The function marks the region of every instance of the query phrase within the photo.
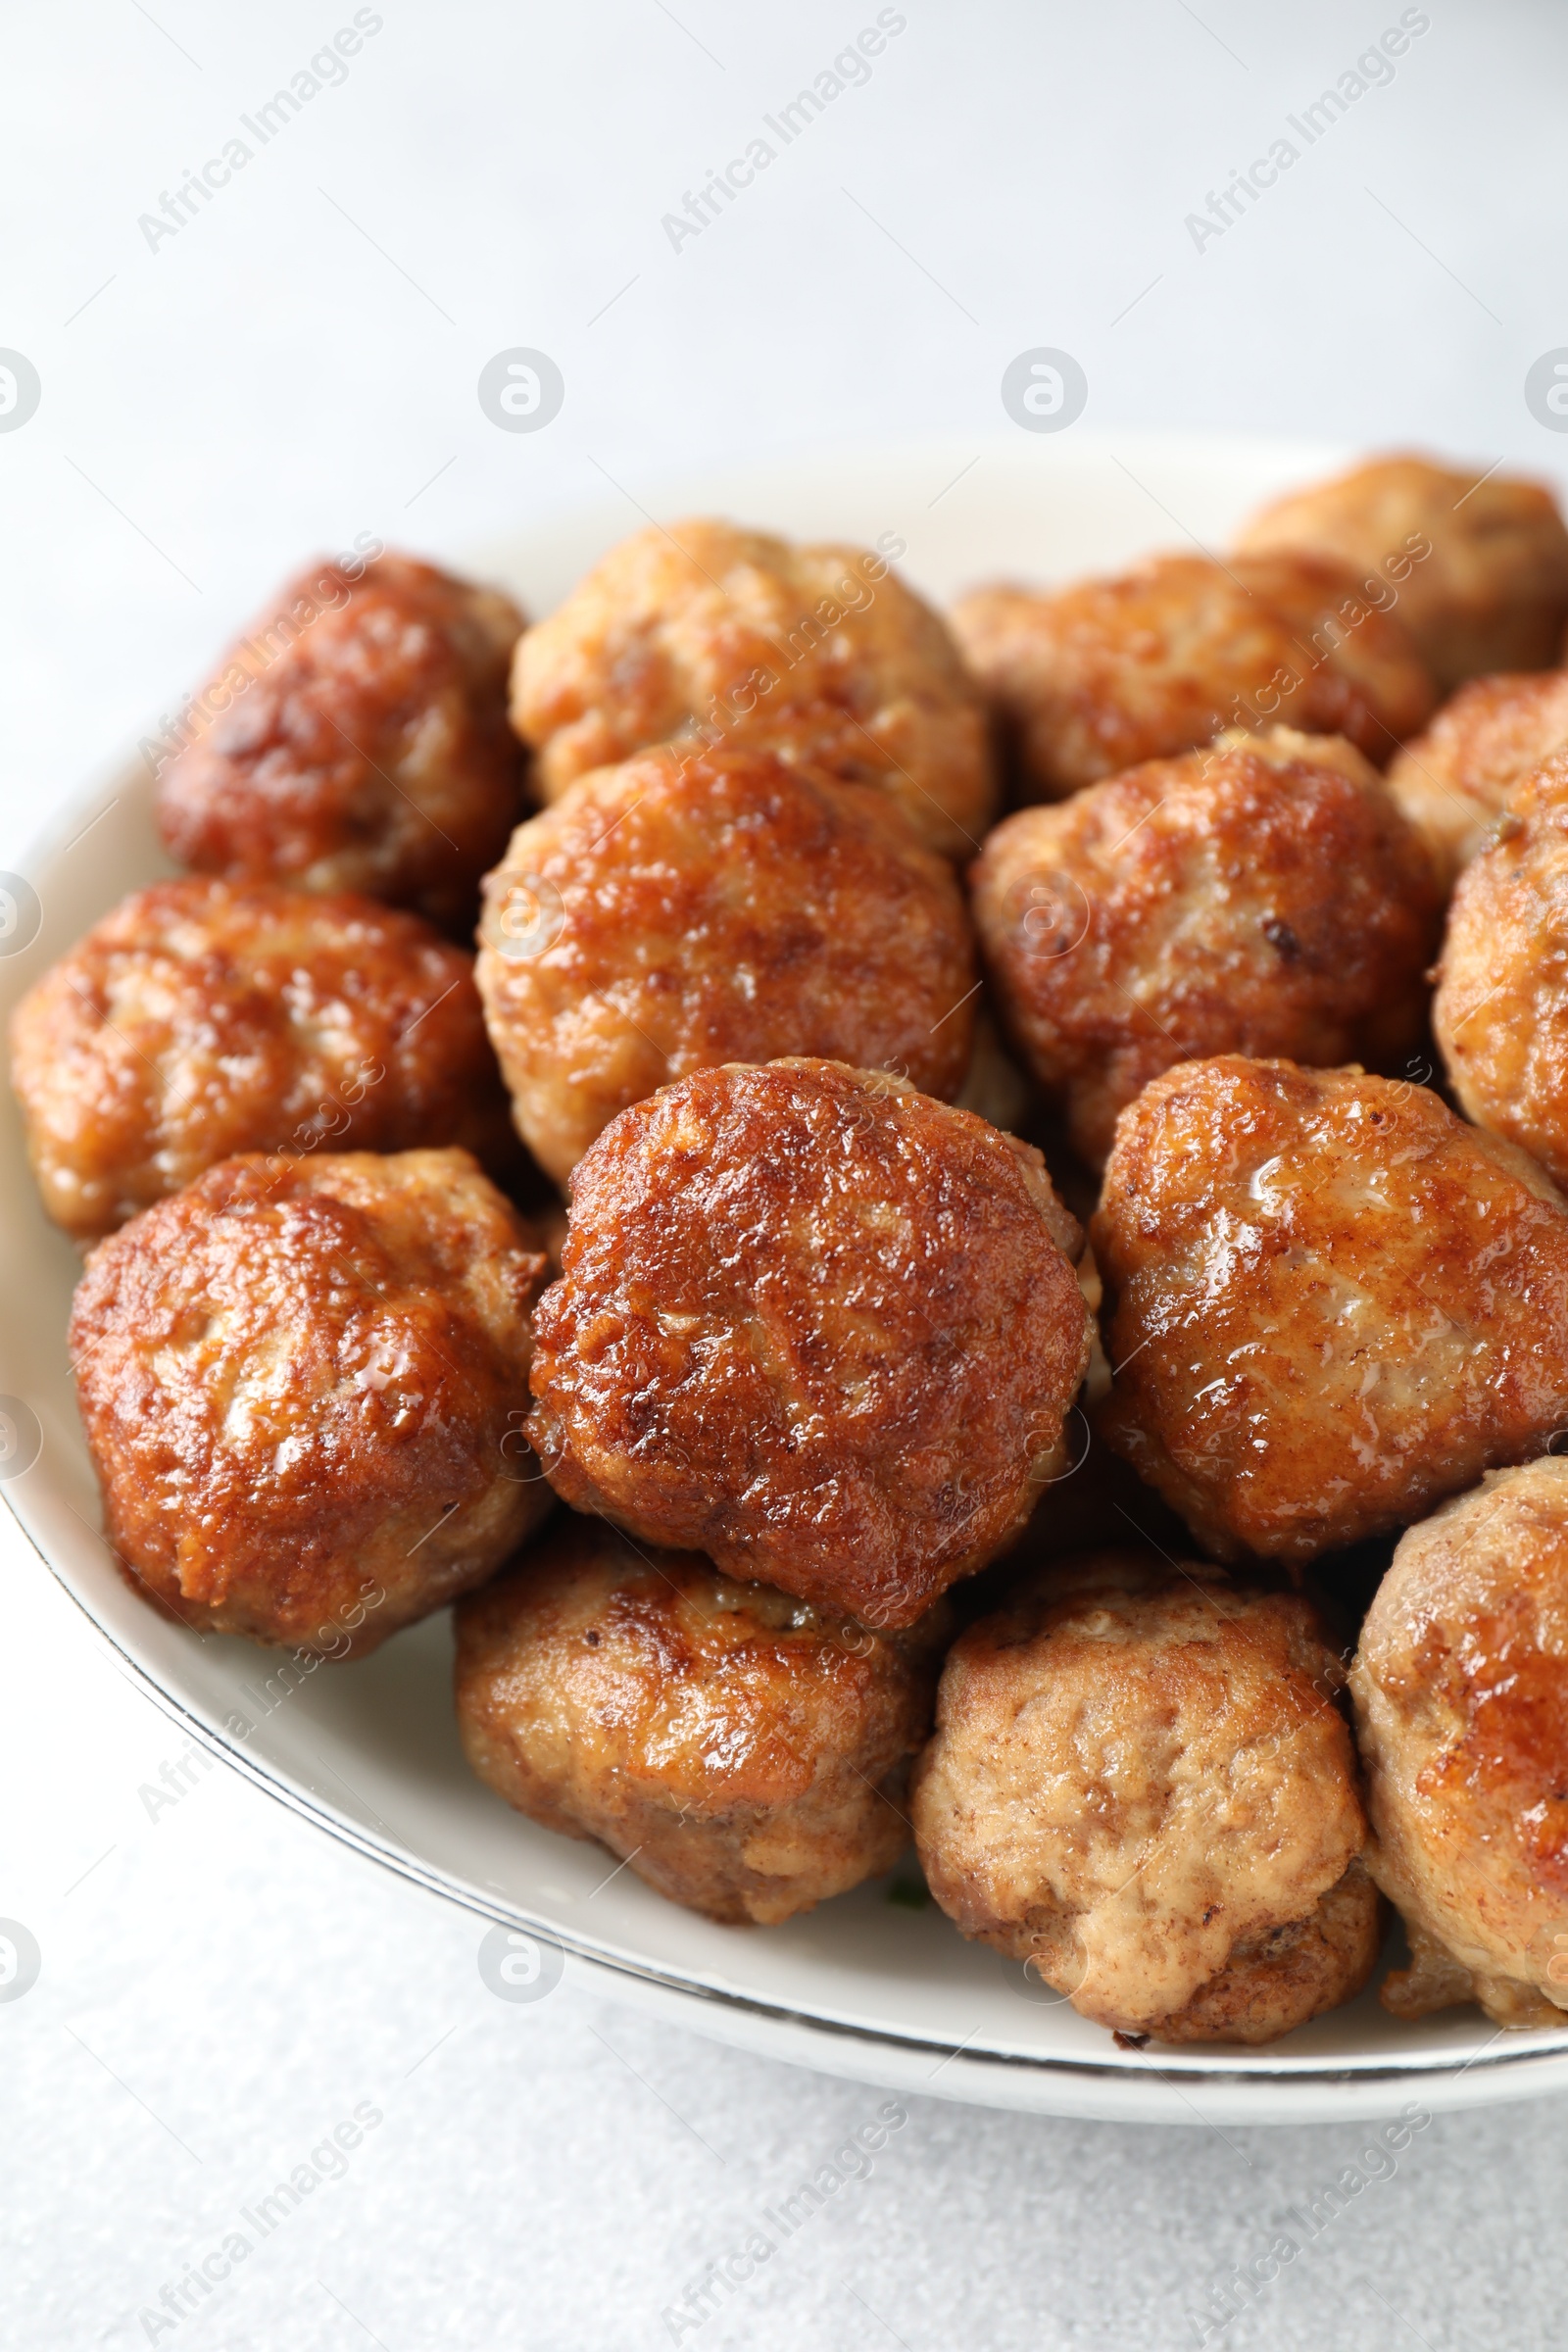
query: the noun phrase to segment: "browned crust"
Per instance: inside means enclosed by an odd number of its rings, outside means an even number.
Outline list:
[[[464,1745],[475,1772],[521,1813],[564,1835],[596,1838],[664,1896],[723,1921],[779,1922],[891,1866],[908,1836],[903,1810],[907,1761],[927,1733],[946,1617],[940,1607],[907,1633],[884,1635],[759,1585],[733,1583],[697,1554],[643,1551],[601,1523],[563,1516],[522,1565],[458,1605],[456,1692]]]
[[[910,1624],[949,1584],[988,1560],[1022,1523],[1089,1359],[1089,1315],[1062,1244],[1077,1235],[1033,1150],[902,1083],[821,1060],[703,1070],[619,1114],[577,1166],[562,1274],[538,1307],[531,1439],[564,1500],[611,1517],[644,1541],[709,1552],[721,1567],[889,1628]]]
[[[333,564],[310,567],[284,585],[274,604],[225,655],[202,701],[214,713],[161,772],[157,813],[167,847],[181,863],[237,881],[270,880],[329,892],[347,890],[416,908],[450,930],[471,926],[478,878],[500,854],[520,811],[523,762],[506,718],[507,665],[523,617],[507,598],[406,557],[388,554],[353,577]]]
[[[487,879],[478,974],[492,1036],[512,1090],[519,1131],[543,1165],[562,1180],[614,1113],[698,1067],[800,1054],[897,1071],[926,1092],[950,1099],[963,1083],[971,1049],[976,979],[967,908],[949,861],[923,847],[889,795],[756,752],[687,753],[666,747],[581,777],[546,810],[518,828],[503,861]]]
[[[254,1154],[221,1163],[96,1247],[76,1291],[69,1338],[84,1430],[103,1492],[107,1536],[125,1569],[187,1624],[334,1655],[362,1652],[493,1572],[543,1515],[549,1494],[519,1435],[530,1348],[529,1306],[545,1267],[523,1223],[465,1152],[319,1155],[310,1160]]]

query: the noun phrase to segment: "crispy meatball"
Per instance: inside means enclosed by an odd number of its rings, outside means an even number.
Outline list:
[[[554,1831],[599,1839],[664,1896],[723,1921],[774,1924],[891,1867],[908,1838],[904,1811],[908,1761],[927,1735],[947,1615],[941,1603],[908,1632],[881,1635],[763,1585],[734,1583],[699,1554],[640,1551],[602,1523],[564,1516],[521,1565],[459,1605],[456,1689],[460,1729],[472,1769],[515,1808]]]
[[[1238,543],[1245,554],[1302,549],[1341,561],[1375,588],[1389,582],[1397,590],[1397,613],[1444,693],[1481,672],[1545,667],[1556,660],[1568,611],[1568,535],[1554,496],[1544,484],[1505,474],[1454,471],[1418,457],[1395,454],[1280,499],[1253,517]]]
[[[671,739],[729,746],[764,744],[890,792],[929,846],[955,857],[975,846],[992,814],[994,796],[984,713],[942,619],[891,573],[886,558],[839,545],[803,546],[701,517],[641,532],[612,550],[553,615],[524,634],[514,664],[512,711],[517,733],[536,750],[541,794],[553,800],[577,776]]]
[[[1353,1054],[1396,1066],[1424,1035],[1426,967],[1436,943],[1438,905],[1425,854],[1373,768],[1346,741],[1276,729],[1266,736],[1227,735],[1210,748],[1140,766],[1056,804],[1020,809],[996,828],[972,871],[975,918],[999,1004],[1035,1078],[1065,1108],[1073,1148],[1094,1166],[1106,1157],[1118,1113],[1151,1078],[1181,1059],[1230,1051],[1334,1064]]]
[[[711,1064],[808,1054],[871,1068],[892,1066],[925,1091],[948,1099],[963,1085],[970,1053],[976,981],[967,910],[950,864],[922,846],[889,795],[872,786],[844,784],[755,751],[683,754],[669,746],[579,778],[557,803],[519,828],[503,862],[486,881],[478,978],[520,1132],[546,1169],[563,1180],[612,1116],[671,1079]]]
[[[520,1434],[531,1343],[529,1308],[545,1265],[525,1226],[466,1152],[456,1149],[398,1154],[245,1155],[220,1163],[95,1248],[76,1291],[70,1341],[86,1439],[102,1485],[108,1540],[133,1580],[189,1625],[334,1655],[363,1652],[491,1574],[545,1513],[550,1495]]]
[[[511,1152],[504,1100],[468,958],[419,918],[362,899],[192,878],[154,886],[127,898],[33,987],[12,1016],[12,1078],[26,1123],[29,1153],[48,1213],[76,1237],[97,1238],[222,1158],[251,1150],[312,1151],[326,1141],[383,1151],[460,1143],[503,1167]]]
[[[1380,764],[1431,712],[1433,688],[1398,623],[1358,596],[1353,578],[1308,559],[1222,564],[1200,557],[1166,555],[1113,579],[1092,579],[1051,594],[1004,586],[977,591],[957,606],[953,622],[969,665],[991,696],[1014,756],[1020,799],[1054,801],[1139,762],[1176,756],[1234,726],[1257,728],[1277,719],[1307,732],[1343,734]]]
[[[319,892],[351,891],[417,909],[450,930],[471,925],[478,879],[500,855],[521,809],[523,760],[505,717],[508,665],[523,618],[508,598],[405,557],[386,555],[353,578],[331,564],[304,571],[283,588],[272,611],[230,650],[197,706],[197,734],[162,770],[157,810],[166,845],[180,863],[235,880],[284,882]]]
[[[909,1626],[951,1583],[986,1562],[1020,1526],[1061,1442],[1063,1420],[1089,1360],[1089,1314],[1066,1250],[1079,1240],[1036,1151],[903,1083],[821,1059],[702,1070],[618,1114],[576,1167],[562,1275],[538,1307],[530,1437],[558,1491],[575,1508],[602,1513],[646,1542],[707,1551],[727,1574],[757,1579],[882,1628]]]
[[[1401,749],[1388,772],[1389,789],[1427,845],[1445,891],[1450,891],[1460,871],[1484,843],[1515,785],[1568,738],[1568,671],[1552,670],[1476,678],[1460,688],[1422,735]]]
[[[940,1681],[936,1735],[915,1765],[910,1816],[930,1890],[963,1933],[1028,1964],[1096,2023],[1171,2041],[1268,2041],[1356,1992],[1377,1954],[1376,1893],[1358,1861],[1365,1835],[1349,1733],[1334,1699],[1345,1676],[1307,1602],[1297,1596],[1236,1589],[1197,1562],[1176,1568],[1112,1551],[1048,1573],[956,1642]]]
[[[1568,752],[1567,748],[1552,755],[1513,792],[1494,838],[1461,873],[1450,908],[1434,1009],[1434,1027],[1454,1093],[1472,1120],[1531,1153],[1560,1186],[1568,1187]]]
[[[1373,1833],[1368,1867],[1407,1921],[1414,1965],[1384,1985],[1384,2005],[1405,2017],[1474,1998],[1499,2026],[1559,2025],[1568,2003],[1568,1461],[1549,1457],[1494,1474],[1404,1536],[1366,1618],[1351,1681]]]
[[[1183,1064],[1154,1080],[1121,1117],[1092,1238],[1107,1299],[1106,1348],[1116,1374],[1101,1431],[1221,1559],[1256,1553],[1295,1564],[1406,1523],[1494,1465],[1529,1457],[1568,1415],[1568,1205],[1524,1153],[1462,1123],[1428,1089],[1361,1074],[1228,1056]]]

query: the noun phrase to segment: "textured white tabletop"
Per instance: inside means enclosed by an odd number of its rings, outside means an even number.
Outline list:
[[[94,768],[196,685],[219,641],[295,560],[364,532],[443,556],[619,483],[627,512],[669,471],[814,440],[997,430],[1007,362],[1040,345],[1070,351],[1087,377],[1086,426],[1188,427],[1427,445],[1551,469],[1568,451],[1525,401],[1531,364],[1565,342],[1561,106],[1568,22],[1544,0],[1329,0],[1307,12],[1247,0],[1120,0],[1095,10],[1027,0],[804,0],[782,12],[715,0],[538,2],[280,0],[263,11],[189,0],[85,0],[8,14],[0,170],[8,224],[0,342],[37,370],[37,412],[1,437],[0,867]],[[640,2018],[572,1975],[537,2005],[498,2001],[477,1975],[477,1924],[332,1844],[222,1768],[186,1761],[167,1721],[122,1680],[6,1522],[0,1529],[0,1910],[37,1936],[42,1972],[24,1998],[0,2003],[2,2337],[31,2351],[158,2343],[185,2352],[520,2347],[1083,2346],[1529,2347],[1562,2343],[1568,2102],[1434,2119],[1397,2157],[1360,2164],[1364,2129],[1145,2131],[1036,2121],[915,2099],[874,2164],[734,2289],[687,2294],[885,2095],[731,2053]],[[497,430],[474,395],[484,363],[520,346],[551,356],[565,396],[546,430]],[[1215,2290],[1342,2176],[1345,2207],[1246,2309]],[[264,2232],[256,2201],[303,2166],[301,2203]],[[237,2230],[250,2249],[210,2294],[188,2283]]]

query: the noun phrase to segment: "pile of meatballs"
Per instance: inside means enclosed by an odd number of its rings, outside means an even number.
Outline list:
[[[532,1821],[603,1844],[661,1893],[725,1923],[776,1923],[894,1867],[911,1835],[930,1893],[952,1920],[1132,2042],[1266,2042],[1358,1992],[1378,1964],[1386,1898],[1408,1936],[1380,1997],[1402,2018],[1472,2000],[1504,2027],[1559,2022],[1568,2001],[1568,530],[1545,488],[1395,456],[1279,501],[1222,554],[1176,553],[1062,589],[990,586],[939,616],[876,555],[697,520],[641,531],[531,626],[506,597],[399,555],[303,573],[230,653],[156,784],[162,837],[184,876],[132,894],[35,984],[13,1020],[12,1074],[46,1212],[86,1248],[70,1345],[110,1546],[139,1592],[190,1627],[341,1658],[455,1602],[457,1717],[474,1772]]]

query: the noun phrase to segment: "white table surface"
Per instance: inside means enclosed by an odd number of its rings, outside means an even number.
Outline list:
[[[1239,221],[1199,247],[1185,221],[1401,17],[1395,0],[1287,11],[1258,0],[1109,0],[1102,8],[907,0],[880,57],[704,231],[673,246],[662,221],[878,17],[870,0],[768,12],[714,0],[602,0],[577,8],[387,0],[358,55],[178,232],[150,246],[137,221],[354,19],[346,0],[244,10],[194,0],[82,0],[7,12],[0,162],[7,224],[0,338],[40,371],[38,413],[1,440],[0,865],[24,865],[27,841],[88,773],[194,686],[222,637],[295,562],[364,531],[447,558],[547,511],[624,484],[628,528],[666,472],[815,439],[997,430],[1002,368],[1026,347],[1065,347],[1088,373],[1087,426],[1174,426],[1425,445],[1553,471],[1568,451],[1525,407],[1529,364],[1567,338],[1561,112],[1568,22],[1543,0],[1433,0],[1392,81],[1365,92]],[[331,1844],[220,1766],[179,1773],[177,1737],[106,1660],[7,1522],[0,1526],[0,1908],[39,1939],[39,1982],[0,2010],[1,2333],[28,2351],[172,2342],[182,2351],[660,2346],[1196,2346],[1212,2286],[1357,2159],[1363,2130],[1142,2131],[1037,2121],[917,2100],[874,2166],[696,2327],[669,2320],[691,2283],[878,2106],[880,2093],[740,2056],[645,2020],[573,1976],[534,2007],[497,2001],[476,1973],[477,1924]],[[1222,2334],[1234,2347],[1536,2347],[1562,2342],[1568,2107],[1561,2099],[1435,2120]],[[383,2120],[218,2289],[165,2328],[138,2318],[364,2102]],[[514,345],[547,350],[566,380],[563,413],[540,433],[499,432],[474,397],[483,362]],[[148,1805],[167,1765],[178,1802]]]

